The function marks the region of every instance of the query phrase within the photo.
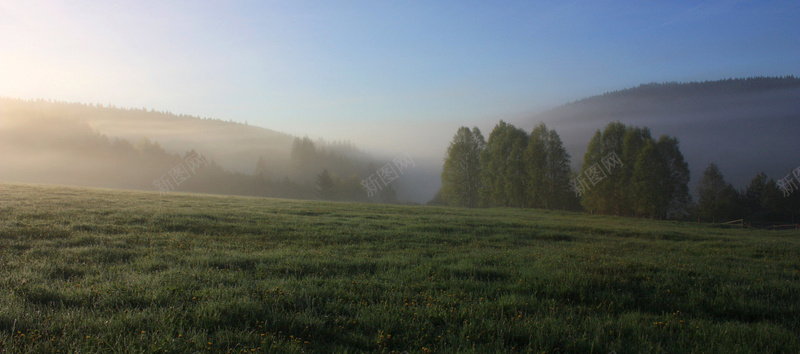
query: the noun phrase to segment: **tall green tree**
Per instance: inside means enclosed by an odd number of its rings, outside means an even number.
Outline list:
[[[263,176],[267,173],[267,165],[264,159],[263,155],[260,155],[257,161],[256,165],[255,174]]]
[[[768,182],[768,176],[763,172],[761,172],[752,179],[742,194],[743,204],[744,210],[746,214],[751,216],[762,213],[769,209],[769,206],[763,204]]]
[[[348,179],[344,180],[338,188],[338,195],[340,200],[362,202],[368,202],[368,195],[364,189],[361,183],[362,179],[357,175],[351,175]]]
[[[637,201],[636,184],[634,180],[635,166],[639,158],[642,151],[653,139],[649,128],[643,127],[625,126],[625,131],[623,135],[621,159],[623,163],[623,167],[615,171],[607,171],[614,174],[614,178],[618,178],[618,187],[620,190],[618,197],[620,201],[618,206],[620,215],[635,215],[639,212],[636,209]],[[651,161],[647,164],[655,165],[656,161]],[[657,158],[655,154],[648,158]]]
[[[570,166],[571,157],[564,146],[563,142],[555,130],[550,130],[549,134],[547,159],[548,165],[548,174],[547,179],[550,184],[550,200],[548,203],[552,209],[573,210],[579,209],[579,201],[569,187],[570,182],[571,170]]]
[[[769,178],[763,171],[755,176],[741,194],[742,202],[742,210],[749,221],[754,222],[776,222],[784,220],[791,220],[791,208],[786,208],[792,201],[788,198],[784,198],[777,183],[774,179]]]
[[[486,145],[485,139],[477,127],[470,129],[466,127],[460,127],[448,147],[441,176],[442,184],[441,197],[448,205],[468,207],[479,207],[482,184],[481,177],[481,155]]]
[[[481,155],[481,172],[484,188],[483,199],[488,206],[502,206],[521,207],[526,206],[526,194],[527,172],[525,157],[525,152],[528,140],[528,133],[510,124],[500,121],[494,128],[487,141],[486,147]]]
[[[701,220],[713,222],[720,222],[729,221],[737,217],[738,192],[733,187],[730,183],[726,182],[723,175],[716,164],[712,163],[705,170],[697,188],[698,196],[698,215]]]
[[[527,203],[526,192],[528,180],[527,170],[527,162],[525,156],[525,152],[529,138],[527,132],[514,126],[509,132],[508,136],[510,140],[510,149],[507,156],[505,172],[505,191],[507,206],[520,208],[528,206]]]
[[[667,194],[668,207],[664,216],[666,218],[678,218],[686,215],[688,206],[691,201],[688,185],[690,178],[690,170],[679,148],[679,140],[673,137],[662,135],[656,144],[657,152],[668,168],[668,178],[665,191]]]
[[[597,130],[589,142],[587,148],[581,168],[575,175],[571,176],[571,187],[579,198],[584,209],[592,213],[605,211],[605,200],[598,190],[591,192],[591,186],[584,176],[588,166],[599,163],[602,157],[602,134],[600,130]]]
[[[669,207],[669,169],[666,163],[660,155],[655,143],[651,140],[646,141],[644,145],[638,153],[630,182],[633,189],[632,197],[634,212],[638,215],[653,218],[660,218],[665,215]]]
[[[584,187],[581,193],[581,203],[587,211],[620,215],[625,211],[624,200],[625,193],[629,191],[625,183],[626,179],[622,169],[631,168],[631,161],[620,161],[623,151],[623,144],[627,126],[619,122],[612,122],[607,125],[602,132],[598,130],[590,141],[584,159],[579,176],[573,182],[578,185],[582,184]],[[610,164],[618,161],[622,163]]]
[[[598,130],[590,142],[582,165],[581,172],[573,182],[581,194],[581,204],[589,211],[609,214],[646,216],[654,218],[679,217],[686,214],[690,198],[688,192],[689,170],[679,148],[678,139],[663,135],[658,141],[654,140],[648,128],[627,126],[616,121],[607,125],[602,132]]]
[[[539,123],[532,131],[530,135],[526,150],[527,170],[528,174],[527,195],[527,205],[536,208],[547,208],[549,199],[547,175],[548,173],[548,147],[549,133],[544,123]]]
[[[577,204],[577,200],[569,187],[570,177],[570,156],[566,151],[560,138],[556,131],[547,129],[543,122],[535,127],[530,135],[526,151],[528,178],[527,190],[528,194],[528,205],[532,207],[554,209],[573,209]]]
[[[312,163],[316,160],[317,151],[314,143],[308,136],[301,138],[296,137],[293,141],[290,157],[296,168],[308,165]]]
[[[323,169],[323,171],[316,177],[316,181],[319,195],[321,199],[326,200],[332,200],[337,198],[336,184],[333,177],[327,169]]]

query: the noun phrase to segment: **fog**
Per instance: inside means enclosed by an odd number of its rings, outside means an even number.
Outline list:
[[[790,152],[800,149],[797,133],[800,123],[800,87],[791,89],[759,90],[740,92],[704,92],[700,93],[688,91],[678,95],[609,95],[566,105],[538,115],[521,124],[543,121],[560,133],[568,151],[573,157],[572,164],[575,169],[579,167],[589,140],[597,129],[602,129],[608,122],[616,121],[637,126],[648,126],[655,137],[665,134],[678,137],[681,143],[680,147],[689,165],[692,175],[691,186],[693,190],[703,171],[711,162],[716,163],[729,181],[739,188],[743,188],[760,171],[778,180],[800,164],[800,160]]]
[[[194,151],[207,158],[215,171],[175,190],[309,198],[314,198],[315,179],[322,170],[329,169],[343,186],[349,178],[350,189],[357,190],[356,182],[368,177],[403,153],[415,162],[391,183],[397,202],[428,202],[441,187],[440,174],[447,147],[459,126],[479,127],[487,140],[494,125],[502,119],[528,131],[540,121],[557,131],[571,156],[573,169],[578,170],[588,143],[595,131],[614,121],[650,128],[654,137],[664,134],[678,137],[692,174],[690,185],[693,190],[704,168],[714,161],[737,188],[743,188],[755,174],[762,171],[778,180],[800,163],[791,152],[800,150],[800,142],[795,135],[800,125],[800,89],[794,79],[794,87],[763,87],[734,91],[710,87],[699,91],[688,86],[643,87],[592,97],[529,116],[496,116],[474,120],[395,121],[376,124],[309,127],[308,141],[312,150],[299,153],[295,145],[305,134],[292,135],[244,123],[140,109],[125,109],[87,104],[0,99],[0,181],[68,184],[103,187],[156,190],[153,181],[166,173],[188,153]],[[286,188],[275,184],[292,182],[292,192],[275,192]],[[353,191],[348,199],[360,200]]]
[[[344,185],[347,180],[352,187],[400,154],[405,154],[413,160],[413,166],[404,170],[401,178],[391,182],[398,202],[427,202],[438,189],[442,151],[448,142],[429,130],[399,132],[399,127],[384,136],[389,138],[381,142],[380,134],[373,132],[374,140],[366,140],[363,147],[347,141],[318,137],[307,139],[312,146],[311,151],[296,152],[294,143],[300,138],[268,129],[236,122],[186,116],[140,109],[126,109],[88,104],[0,99],[0,181],[65,184],[101,187],[155,190],[154,181],[169,171],[191,150],[200,153],[216,168],[213,173],[206,173],[206,186],[197,178],[175,190],[182,191],[195,191],[304,198],[315,198],[315,178],[324,169],[328,169]],[[274,184],[291,182],[293,191],[269,191],[287,188]],[[367,195],[365,191],[357,191],[344,199],[367,199],[353,194]],[[402,140],[403,133],[409,133],[412,139]]]

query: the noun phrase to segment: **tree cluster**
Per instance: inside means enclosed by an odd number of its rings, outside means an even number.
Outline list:
[[[334,201],[375,202],[393,204],[398,203],[397,193],[392,186],[385,186],[370,199],[363,185],[361,176],[373,173],[376,169],[375,165],[369,162],[363,154],[348,143],[327,143],[321,140],[315,142],[307,137],[294,139],[290,155],[290,160],[293,167],[293,179],[298,181],[311,183],[315,192],[315,198]]]
[[[686,214],[690,201],[688,190],[689,171],[676,138],[667,136],[653,139],[648,128],[630,127],[617,122],[609,124],[602,132],[598,130],[590,142],[580,172],[570,171],[570,159],[557,132],[540,123],[530,133],[500,120],[486,141],[478,128],[461,127],[456,133],[447,150],[442,173],[442,189],[439,197],[444,204],[464,207],[493,206],[576,210],[582,207],[590,212],[658,218],[679,217]]]
[[[744,190],[738,190],[730,183],[726,181],[718,166],[712,163],[705,170],[697,188],[698,202],[696,206],[696,216],[699,221],[712,222],[725,222],[742,219],[751,225],[771,225],[776,223],[787,222],[795,223],[799,220],[800,193],[793,187],[781,189],[780,184],[762,172],[756,175]],[[797,182],[793,181],[796,187]]]
[[[684,216],[691,200],[688,190],[690,175],[689,168],[680,151],[678,139],[665,135],[656,140],[652,137],[648,128],[627,126],[618,122],[607,124],[602,132],[598,130],[589,142],[579,176],[573,180],[573,185],[581,195],[581,203],[587,212],[656,218],[675,218]]]
[[[543,124],[537,125],[530,133],[500,120],[486,141],[478,128],[460,127],[448,147],[441,176],[442,188],[430,203],[466,207],[523,207],[587,211],[595,213],[664,219],[686,219],[718,223],[741,219],[751,225],[770,225],[783,222],[797,223],[800,218],[800,171],[778,182],[762,172],[755,176],[745,189],[738,190],[725,180],[717,165],[712,163],[705,171],[697,187],[698,202],[693,203],[688,186],[690,172],[679,146],[678,138],[664,135],[655,140],[648,128],[630,126],[617,122],[610,123],[602,131],[598,130],[590,140],[579,171],[570,171],[570,158],[558,134]]]
[[[558,134],[553,130],[548,130],[544,124],[537,125],[530,134],[525,131],[503,121],[499,121],[486,141],[477,126],[471,129],[464,127],[459,128],[448,148],[442,172],[442,188],[440,196],[442,202],[449,205],[469,207],[488,206],[523,207],[532,207],[556,209],[573,209],[577,207],[577,200],[568,187],[570,174],[569,166],[570,156],[566,151]]]

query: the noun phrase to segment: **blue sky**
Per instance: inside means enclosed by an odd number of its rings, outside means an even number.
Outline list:
[[[299,135],[323,136],[336,139],[347,138],[361,145],[415,145],[426,139],[439,139],[444,147],[458,126],[522,118],[575,99],[650,82],[712,80],[733,77],[800,74],[800,1],[504,1],[212,1],[0,1],[0,95],[8,97],[43,98],[148,108],[239,121]]]

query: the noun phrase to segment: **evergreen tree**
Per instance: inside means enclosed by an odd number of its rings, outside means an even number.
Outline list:
[[[501,120],[495,127],[487,140],[486,147],[481,155],[481,174],[484,187],[483,199],[488,206],[502,206],[523,207],[526,203],[526,191],[527,175],[525,155],[528,138],[527,132]]]
[[[573,192],[569,189],[570,173],[569,163],[570,158],[559,136],[555,130],[548,130],[544,124],[540,123],[533,130],[529,138],[526,153],[528,178],[527,189],[528,194],[527,201],[528,206],[539,208],[558,209],[573,208],[577,202]]]
[[[587,148],[581,168],[581,170],[576,172],[571,179],[571,186],[576,194],[579,198],[584,209],[590,212],[601,212],[605,209],[603,196],[596,190],[591,192],[588,182],[584,176],[588,166],[598,163],[602,157],[602,134],[600,130],[597,130],[589,142]]]
[[[483,203],[489,206],[501,206],[505,204],[505,197],[503,185],[504,169],[503,142],[506,134],[506,123],[501,120],[494,128],[490,134],[485,148],[481,155],[481,178],[484,187],[482,195]]]
[[[663,135],[659,139],[656,145],[659,154],[668,168],[668,179],[665,191],[667,194],[668,207],[665,217],[672,218],[678,218],[686,215],[688,206],[691,201],[691,197],[689,193],[688,183],[690,179],[690,170],[679,148],[679,139]]]
[[[759,222],[777,222],[783,219],[787,220],[791,219],[790,215],[786,219],[784,214],[792,214],[790,213],[785,213],[785,205],[787,200],[783,198],[782,194],[775,180],[767,177],[766,173],[762,172],[754,177],[742,193],[742,208],[744,213],[750,221]]]
[[[398,204],[398,200],[396,192],[392,185],[387,185],[380,190],[377,195],[377,202],[385,204]]]
[[[798,221],[797,217],[800,204],[800,193],[794,193],[786,198],[778,184],[774,179],[770,178],[767,182],[765,186],[761,204],[767,212],[765,220],[773,222],[778,221],[794,223]]]
[[[716,164],[711,163],[704,172],[700,182],[697,188],[698,196],[698,217],[702,220],[714,222],[719,222],[728,221],[736,217],[736,205],[738,202],[738,194],[731,184],[726,182],[722,174]]]
[[[259,157],[256,164],[256,170],[255,168],[256,175],[264,176],[266,174],[267,170],[267,165],[265,161],[263,156],[259,156]]]
[[[602,133],[598,130],[590,142],[586,152],[580,174],[575,184],[583,187],[581,203],[588,211],[620,215],[638,215],[656,218],[677,217],[686,214],[690,198],[688,192],[689,170],[679,149],[677,138],[662,136],[656,143],[647,127],[628,127],[617,121],[606,126]]]
[[[301,169],[315,162],[317,153],[314,143],[308,136],[301,138],[295,138],[292,145],[292,149],[290,153],[290,157],[296,169]]]
[[[761,172],[754,177],[748,185],[742,194],[743,203],[743,207],[745,214],[752,217],[765,212],[770,207],[761,203],[764,202],[764,195],[766,191],[768,179],[765,173]]]
[[[549,184],[549,194],[548,207],[552,209],[575,209],[579,202],[569,187],[570,175],[570,155],[566,150],[560,137],[555,130],[550,130],[547,148],[547,180]]]
[[[441,197],[447,204],[455,206],[472,207],[479,206],[482,185],[481,178],[481,165],[480,156],[486,145],[484,138],[479,129],[475,126],[471,131],[466,127],[460,127],[455,135],[448,148],[441,176],[442,184]]]
[[[535,127],[531,133],[526,150],[527,167],[528,173],[527,196],[527,205],[536,208],[548,208],[548,203],[550,200],[547,177],[548,171],[548,144],[549,134],[543,122]]]
[[[620,191],[618,209],[618,215],[635,215],[639,214],[636,208],[637,202],[636,183],[634,180],[635,166],[642,150],[653,140],[649,129],[645,127],[641,127],[625,126],[625,131],[623,135],[622,150],[621,159],[624,165],[621,169],[607,172],[614,174],[614,178],[618,178],[618,183],[617,187]],[[655,161],[651,161],[647,164],[655,165]],[[649,157],[655,159],[655,155]]]
[[[512,126],[509,132],[508,136],[510,140],[510,147],[505,168],[505,197],[507,202],[507,206],[520,208],[527,206],[526,190],[528,181],[527,168],[527,162],[525,156],[525,152],[529,138],[527,133],[523,130]]]
[[[317,176],[316,181],[319,195],[321,199],[326,200],[331,200],[335,199],[336,195],[336,185],[333,176],[329,173],[328,169],[323,169],[323,171]]]
[[[361,178],[357,175],[351,175],[347,180],[343,181],[339,189],[338,195],[340,200],[359,202],[364,202],[368,201],[367,193],[366,192],[361,184]]]
[[[648,140],[642,148],[637,157],[634,166],[631,182],[633,190],[634,211],[637,215],[653,218],[657,217],[660,218],[666,214],[669,206],[669,170],[667,165],[664,160],[660,156],[656,147],[652,140]]]
[[[614,165],[612,170],[604,162],[613,155],[621,158],[623,154],[623,143],[626,130],[626,126],[618,122],[612,122],[607,125],[602,132],[598,130],[590,141],[578,178],[579,183],[583,183],[585,187],[582,197],[581,204],[589,211],[610,214],[622,215],[623,210],[624,196],[629,189],[624,183],[626,179],[624,169],[631,169],[632,162],[623,160],[622,166]]]

